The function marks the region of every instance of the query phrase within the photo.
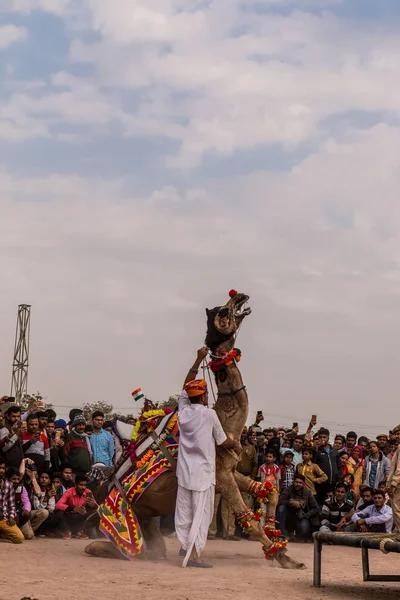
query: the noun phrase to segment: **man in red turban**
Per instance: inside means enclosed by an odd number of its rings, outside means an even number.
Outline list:
[[[234,449],[240,454],[241,448],[239,443],[227,438],[215,411],[208,409],[208,394],[206,382],[202,379],[196,379],[199,367],[208,354],[208,349],[204,347],[198,351],[196,360],[189,371],[184,383],[184,388],[179,399],[179,410],[180,440],[177,467],[178,489],[175,516],[175,528],[184,556],[183,567],[188,566],[206,568],[211,566],[201,561],[200,557],[206,543],[208,531],[214,514],[216,445]]]

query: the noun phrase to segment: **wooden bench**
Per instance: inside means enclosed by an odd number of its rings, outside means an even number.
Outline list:
[[[400,575],[390,575],[370,574],[369,558],[368,550],[380,550],[385,553],[393,552],[400,553],[400,535],[396,534],[352,533],[317,532],[313,534],[314,542],[314,562],[313,587],[321,587],[321,581],[322,549],[323,544],[361,548],[362,559],[363,581],[396,582],[400,582]]]

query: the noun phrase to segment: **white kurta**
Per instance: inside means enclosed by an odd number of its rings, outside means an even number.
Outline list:
[[[227,438],[216,414],[213,410],[199,404],[192,404],[184,390],[179,398],[179,421],[180,431],[179,450],[177,467],[178,491],[175,515],[175,527],[178,538],[187,555],[182,566],[186,566],[194,545],[199,556],[206,543],[209,526],[212,520],[214,507],[215,469],[216,456],[215,449],[216,444],[221,445]]]

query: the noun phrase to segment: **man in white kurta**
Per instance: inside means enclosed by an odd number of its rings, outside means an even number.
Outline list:
[[[201,567],[206,568],[212,566],[200,561],[200,557],[206,543],[209,527],[213,517],[215,490],[215,479],[216,445],[222,446],[240,451],[239,443],[228,438],[225,433],[214,410],[208,408],[207,385],[205,381],[195,379],[200,364],[207,354],[207,349],[203,348],[198,351],[198,356],[185,381],[185,386],[179,399],[179,416],[180,436],[177,469],[178,489],[175,516],[175,529],[185,555],[183,566]]]

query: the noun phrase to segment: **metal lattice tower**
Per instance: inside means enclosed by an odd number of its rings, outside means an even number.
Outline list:
[[[20,403],[27,391],[28,372],[29,362],[29,349],[30,327],[30,317],[31,305],[21,304],[18,308],[16,331],[14,351],[13,366],[11,388],[11,396],[15,396],[17,403]]]

